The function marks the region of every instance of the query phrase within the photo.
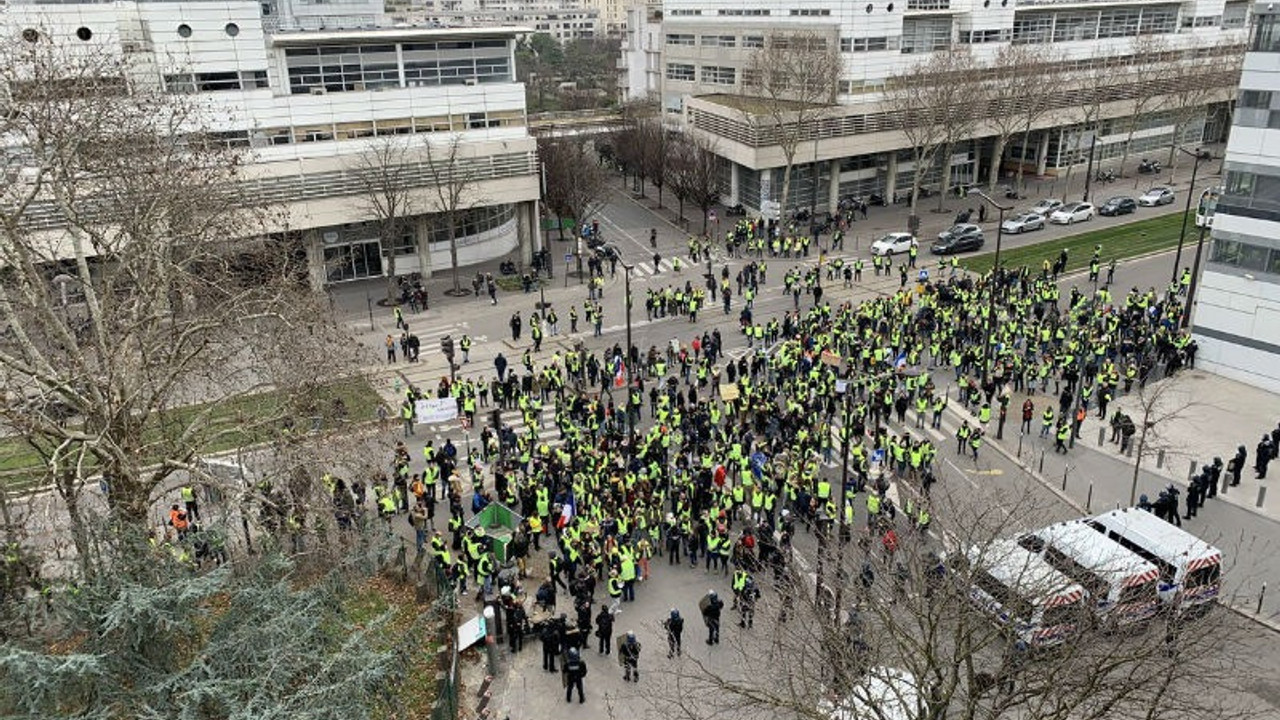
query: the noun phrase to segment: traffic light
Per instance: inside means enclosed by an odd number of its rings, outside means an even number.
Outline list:
[[[441,338],[440,342],[442,354],[451,361],[454,356],[454,345],[451,336],[446,335]]]

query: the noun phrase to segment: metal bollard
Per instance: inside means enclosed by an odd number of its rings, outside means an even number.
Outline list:
[[[489,675],[496,675],[497,666],[496,645],[495,609],[491,606],[486,606],[483,610],[483,617],[486,625],[485,644],[487,659],[487,670]]]
[[[1157,468],[1163,468],[1164,464],[1165,457],[1165,453],[1164,449],[1159,449],[1157,456],[1157,463],[1156,461]]]
[[[1266,591],[1267,589],[1267,584],[1264,580],[1262,584],[1257,603],[1257,606],[1255,612],[1256,615],[1261,615]]]
[[[1266,491],[1267,490],[1266,486],[1260,486],[1259,489],[1256,502],[1256,507],[1261,508],[1263,507],[1265,499]]]
[[[1098,446],[1101,447],[1105,444],[1106,428],[1099,428],[1098,433]]]
[[[1067,486],[1067,482],[1070,466],[1066,465],[1064,468],[1062,487],[1062,489],[1065,493]]]
[[[1021,457],[1023,450],[1023,441],[1025,437],[1025,433],[1019,433],[1019,441],[1017,453],[1017,457]]]
[[[1187,477],[1188,481],[1196,475],[1197,465],[1196,460],[1191,460]]]
[[[1134,444],[1131,440],[1125,446],[1125,453],[1126,457],[1132,457]]]
[[[1042,449],[1042,451],[1039,463],[1039,473],[1043,475],[1044,469],[1045,453]]]
[[[1229,477],[1223,477],[1219,491],[1219,494],[1226,496],[1227,492],[1230,485],[1230,481]]]
[[[1091,503],[1093,491],[1093,483],[1092,480],[1089,484],[1087,497],[1086,500],[1086,512],[1091,512]]]

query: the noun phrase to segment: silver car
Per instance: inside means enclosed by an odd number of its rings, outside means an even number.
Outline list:
[[[1044,229],[1045,225],[1045,220],[1044,216],[1032,212],[1028,212],[1006,219],[1001,226],[1001,230],[1006,233],[1016,234],[1020,234],[1024,232]]]

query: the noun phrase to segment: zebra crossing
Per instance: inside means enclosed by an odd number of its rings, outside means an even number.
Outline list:
[[[662,258],[656,267],[651,261],[637,262],[634,266],[634,274],[633,279],[640,280],[646,280],[655,276],[666,275],[673,277],[680,277],[683,272],[696,268],[688,256],[681,255],[668,258]],[[677,261],[681,270],[677,273],[676,266]]]

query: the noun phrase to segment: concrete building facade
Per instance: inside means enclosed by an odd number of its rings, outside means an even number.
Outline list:
[[[1231,132],[1224,161],[1224,185],[1212,222],[1212,240],[1194,298],[1192,321],[1193,336],[1200,348],[1196,366],[1273,392],[1280,392],[1280,13],[1271,2],[1259,2],[1253,8],[1254,17]]]
[[[1001,172],[1022,163],[1030,174],[1052,175],[1084,162],[1092,149],[1096,163],[1116,163],[1127,145],[1130,156],[1168,151],[1171,143],[1192,145],[1222,138],[1232,91],[1220,84],[1193,120],[1175,119],[1172,110],[1154,101],[1135,116],[1134,98],[1169,79],[1163,69],[1187,56],[1238,56],[1245,38],[1250,5],[1243,0],[1196,0],[1190,3],[1147,0],[881,0],[857,3],[822,0],[771,0],[748,4],[736,0],[667,0],[663,7],[662,108],[666,116],[714,141],[725,162],[721,189],[725,200],[756,208],[765,200],[779,200],[783,149],[738,109],[734,100],[750,93],[743,85],[750,58],[775,38],[799,32],[838,46],[842,66],[837,108],[803,135],[792,177],[791,206],[830,207],[838,198],[879,193],[889,197],[910,187],[914,173],[909,142],[891,120],[885,101],[885,83],[936,53],[968,51],[978,63],[989,63],[1009,44],[1043,47],[1053,63],[1048,82],[1061,85],[1061,93],[1050,93],[1050,109],[1037,121],[1027,139],[1009,143],[998,162]],[[992,166],[991,128],[980,122],[976,135],[930,167],[920,168],[922,186],[939,188],[945,167],[952,183],[985,181]],[[1083,98],[1082,75],[1104,78],[1095,102]],[[1078,109],[1085,103],[1099,106],[1098,116],[1083,120]]]
[[[4,16],[5,31],[18,37],[31,30],[53,42],[94,46],[107,53],[128,53],[156,84],[169,92],[194,94],[211,108],[206,129],[247,152],[246,182],[253,184],[250,195],[278,209],[279,226],[266,231],[294,233],[304,245],[314,285],[384,276],[393,263],[397,275],[450,269],[448,229],[432,183],[443,175],[431,171],[441,158],[456,156],[449,176],[468,179],[467,206],[457,227],[459,266],[517,254],[527,263],[537,248],[538,167],[535,142],[527,130],[524,85],[515,81],[515,41],[528,27],[464,28],[386,27],[380,0],[315,5],[294,0],[276,3],[219,0],[185,2],[11,3]],[[382,143],[401,142],[411,198],[410,231],[392,247],[384,247],[367,203],[368,183],[362,180],[361,159]],[[35,210],[25,219],[37,229],[56,233],[57,216]]]

